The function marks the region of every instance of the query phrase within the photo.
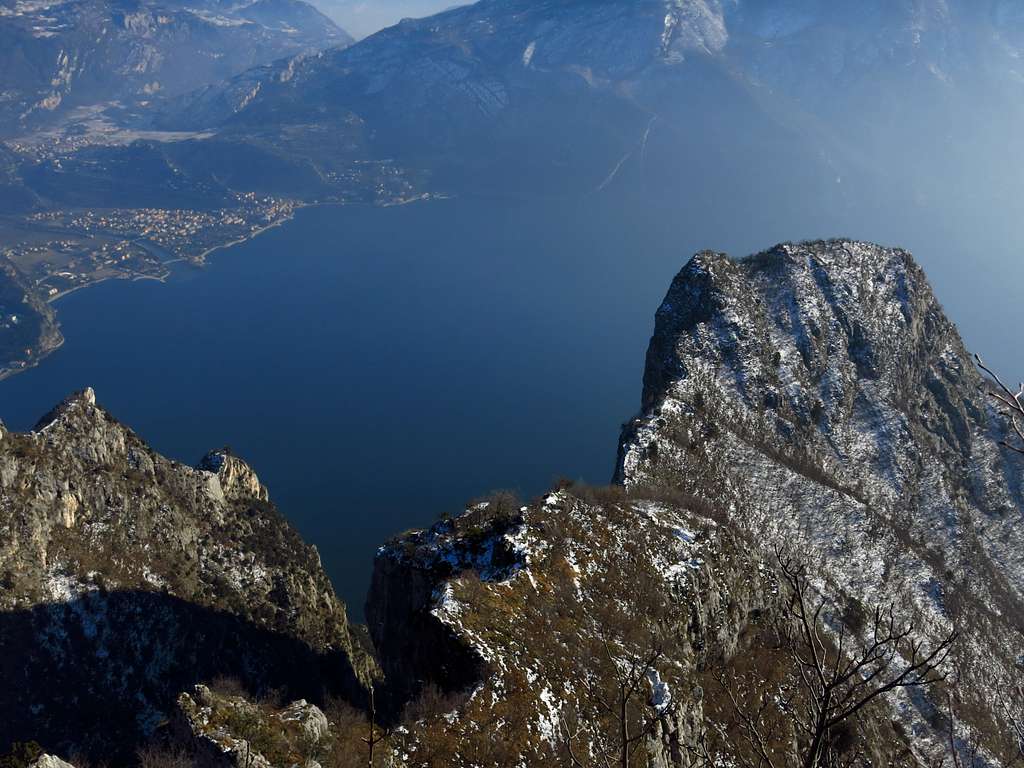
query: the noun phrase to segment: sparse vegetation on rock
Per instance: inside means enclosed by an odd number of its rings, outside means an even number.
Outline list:
[[[594,488],[566,482],[527,504],[504,492],[471,502],[463,512],[393,538],[377,552],[367,609],[370,655],[353,633],[312,549],[279,516],[253,470],[227,450],[213,452],[195,470],[161,458],[82,393],[53,411],[31,434],[0,433],[0,673],[16,686],[0,697],[1,768],[25,768],[48,751],[119,760],[152,768],[293,768],[504,768],[508,766],[594,768],[865,768],[878,765],[939,768],[1009,767],[1024,760],[1024,536],[1019,426],[993,406],[1024,414],[1013,390],[983,380],[909,254],[858,242],[785,245],[740,263],[719,254],[699,254],[680,274],[661,307],[648,356],[642,414],[624,428],[616,486]]]

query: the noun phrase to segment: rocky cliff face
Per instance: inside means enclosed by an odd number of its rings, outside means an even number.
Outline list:
[[[417,715],[396,748],[410,766],[442,766],[455,753],[472,765],[556,765],[566,758],[567,724],[572,723],[578,750],[601,749],[615,729],[598,704],[601,697],[613,698],[615,665],[628,665],[665,641],[665,650],[633,706],[655,706],[660,723],[643,750],[654,766],[683,765],[683,741],[694,736],[687,726],[701,715],[701,671],[747,647],[747,630],[776,608],[773,575],[747,546],[709,518],[678,503],[627,496],[614,490],[598,495],[559,491],[519,510],[501,497],[474,505],[461,516],[397,539],[379,551],[368,606],[370,629],[390,679],[464,694],[436,711]],[[404,634],[409,626],[422,627],[428,642],[409,654]],[[652,634],[659,623],[666,631],[662,638]],[[422,587],[410,595],[405,586],[412,583]]]
[[[278,711],[271,711],[242,697],[215,693],[206,686],[198,685],[192,690],[181,694],[173,720],[173,737],[183,746],[195,765],[223,768],[230,765],[239,768],[271,768],[278,765],[294,765],[311,768],[319,765],[315,758],[325,751],[332,738],[332,725],[321,709],[305,700],[296,701]]]
[[[337,599],[315,553],[278,514],[254,472],[239,459],[220,452],[211,453],[196,470],[161,457],[96,404],[94,394],[89,390],[63,403],[28,435],[0,431],[0,673],[6,689],[0,700],[0,752],[13,741],[37,740],[50,750],[75,749],[107,758],[129,752],[168,717],[180,692],[196,683],[224,676],[236,677],[254,694],[274,688],[317,699],[327,693],[358,696],[358,679],[369,667],[351,638],[343,604]]]
[[[816,568],[819,587],[840,599],[869,607],[893,600],[934,639],[955,626],[964,632],[955,657],[958,683],[951,689],[966,719],[991,736],[1005,724],[1005,705],[1024,701],[1020,685],[1024,660],[1024,524],[1021,495],[1024,464],[999,446],[1004,434],[987,401],[986,388],[952,323],[945,317],[923,274],[908,253],[847,240],[782,246],[738,262],[716,253],[700,253],[678,275],[660,309],[646,364],[642,415],[623,432],[617,478],[628,487],[655,485],[693,492],[730,511],[730,520],[766,543],[795,548]],[[922,734],[937,720],[935,702],[920,696],[897,705]]]

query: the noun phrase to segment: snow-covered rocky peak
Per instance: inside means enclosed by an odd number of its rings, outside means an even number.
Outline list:
[[[970,636],[956,649],[963,676],[955,692],[968,705],[994,717],[1002,691],[1020,676],[1017,661],[1024,649],[1024,535],[1023,462],[999,446],[1003,429],[989,407],[983,383],[956,330],[936,300],[921,269],[906,252],[851,240],[782,245],[738,262],[719,254],[699,254],[679,273],[658,313],[646,365],[642,415],[624,430],[617,475],[627,486],[662,485],[700,496],[731,510],[733,520],[767,544],[796,549],[816,568],[821,588],[868,607],[894,600],[932,636],[960,627]],[[927,720],[930,705],[918,700],[907,708]]]
[[[786,244],[738,263],[718,253],[699,253],[676,278],[657,314],[658,328],[650,353],[660,358],[648,365],[649,382],[643,398],[648,403],[662,395],[662,377],[688,362],[677,351],[683,340],[700,350],[701,358],[690,365],[727,367],[736,388],[750,406],[760,409],[765,397],[785,402],[789,409],[806,416],[819,400],[827,412],[841,405],[846,395],[840,385],[864,378],[883,381],[890,389],[903,389],[913,383],[904,377],[904,369],[928,352],[966,357],[955,330],[942,312],[922,272],[906,252],[850,241],[798,245]],[[968,365],[965,384],[979,385],[980,380]]]
[[[384,96],[402,100],[408,110],[459,97],[472,100],[479,112],[492,116],[508,106],[513,83],[533,74],[543,77],[567,75],[596,86],[636,78],[653,68],[682,61],[690,53],[706,54],[721,51],[728,41],[721,0],[500,0],[485,0],[424,19],[404,21],[353,46],[304,61],[288,78],[291,92],[299,99],[304,91],[333,82],[342,84],[348,107],[357,108],[357,99]],[[280,71],[265,75],[272,80],[280,80]]]

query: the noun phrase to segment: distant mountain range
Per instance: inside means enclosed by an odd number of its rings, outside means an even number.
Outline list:
[[[173,0],[0,0],[0,131],[9,135],[43,125],[77,107],[120,101],[126,107],[166,95],[178,95],[281,57],[349,43],[352,39],[332,21],[302,0],[261,0],[237,4],[206,0],[188,4]]]
[[[170,146],[111,151],[91,165],[132,166],[126,155],[162,155],[187,180],[208,188],[212,177],[234,189],[307,197],[323,195],[326,181],[366,161],[392,161],[430,176],[427,191],[513,195],[584,193],[625,185],[656,194],[692,198],[704,216],[729,207],[765,217],[765,201],[775,202],[779,213],[812,206],[804,221],[846,221],[854,208],[873,220],[886,219],[894,209],[962,212],[966,188],[971,206],[990,211],[1005,208],[1020,183],[1005,158],[1021,149],[1023,12],[1010,2],[869,2],[853,7],[813,0],[709,2],[701,0],[486,0],[420,20],[407,20],[352,46],[325,47],[334,29],[305,5],[273,4],[272,8],[301,8],[316,24],[291,49],[325,48],[320,53],[286,57],[245,70],[218,59],[217,67],[237,73],[221,83],[213,70],[190,79],[208,83],[190,93],[185,81],[142,70],[124,86],[139,98],[158,81],[163,97],[154,126],[165,131],[204,131],[204,137]],[[74,101],[59,71],[43,69],[39,87],[12,112],[37,114],[49,103]],[[26,173],[28,184],[50,195],[54,186],[45,167]],[[186,12],[207,27],[230,18],[194,10]],[[250,20],[263,2],[230,13]],[[245,24],[267,34],[274,24],[261,15],[261,25]]]
[[[1018,239],[1024,197],[1017,159],[1024,154],[1023,10],[1009,0],[926,0],[840,4],[814,0],[487,0],[391,27],[353,45],[327,20],[303,3],[267,0],[243,7],[200,5],[164,13],[151,4],[131,12],[84,0],[50,7],[3,6],[3,33],[23,42],[0,48],[0,72],[27,65],[23,50],[40,51],[34,76],[9,78],[0,118],[24,131],[37,121],[123,94],[125,109],[107,108],[103,118],[119,124],[117,140],[67,120],[57,147],[0,147],[0,205],[9,210],[127,207],[208,209],[229,206],[239,192],[302,200],[411,200],[425,193],[523,198],[617,194],[630,206],[666,205],[683,227],[704,232],[744,231],[761,238],[855,234],[943,253],[1007,251]],[[92,19],[105,34],[87,35],[88,26],[58,21],[76,14]],[[206,34],[217,35],[223,55],[202,54]]]
[[[816,1],[707,2],[694,0],[484,0],[425,19],[403,22],[353,46],[250,71],[185,98],[161,118],[162,128],[216,129],[218,141],[196,148],[195,158],[214,154],[224,163],[226,145],[248,158],[255,147],[287,165],[328,169],[355,159],[390,159],[431,172],[436,190],[528,195],[556,192],[582,193],[628,183],[663,194],[684,194],[699,179],[711,210],[725,202],[746,211],[763,210],[766,198],[802,206],[809,200],[821,216],[859,206],[887,216],[877,194],[915,206],[959,207],[967,186],[975,199],[1002,206],[1018,182],[1003,158],[1020,150],[1022,12],[1010,2],[871,2],[852,6]],[[268,175],[255,185],[280,192],[289,188]]]

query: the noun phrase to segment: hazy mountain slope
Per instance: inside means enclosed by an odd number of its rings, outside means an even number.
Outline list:
[[[924,276],[907,252],[847,241],[785,245],[737,263],[720,254],[699,254],[679,273],[658,313],[644,377],[643,413],[623,434],[617,477],[628,486],[656,484],[695,493],[731,509],[734,522],[769,545],[793,546],[815,567],[823,590],[867,608],[893,599],[934,638],[956,626],[963,634],[955,662],[959,680],[952,690],[968,720],[992,735],[1005,720],[1004,704],[1019,704],[1024,641],[1024,573],[1023,462],[1000,446],[1001,426],[990,411],[983,383],[951,322],[945,317]],[[923,721],[934,720],[936,702],[919,699],[903,703]]]
[[[162,129],[215,131],[216,138],[146,147],[174,170],[185,190],[226,183],[233,189],[310,198],[328,195],[340,179],[358,178],[369,162],[393,163],[416,182],[416,191],[525,197],[622,191],[638,200],[678,200],[681,214],[696,222],[730,218],[752,228],[767,221],[781,231],[843,232],[852,227],[891,238],[897,231],[928,242],[934,220],[963,222],[963,233],[997,244],[1014,233],[1022,196],[1011,159],[1023,151],[1019,44],[1012,8],[1002,3],[872,2],[854,9],[823,2],[784,0],[705,2],[701,0],[486,0],[425,19],[404,21],[352,46],[282,59],[172,100],[154,119]],[[131,149],[103,148],[90,161],[90,177],[106,175],[112,188],[128,167],[139,166],[138,179],[148,178]],[[33,192],[58,202],[53,187],[80,185],[43,164],[25,175]]]
[[[95,404],[91,390],[68,400],[29,434],[0,433],[0,677],[6,682],[0,700],[0,755],[14,742],[36,740],[49,750],[76,750],[119,763],[170,714],[180,691],[222,675],[236,676],[255,694],[276,688],[315,699],[329,692],[355,697],[358,688],[354,668],[367,669],[351,638],[343,604],[338,601],[315,553],[279,516],[251,468],[225,453],[211,453],[197,470],[162,458]]]
[[[763,108],[718,53],[727,40],[720,17],[658,2],[485,2],[392,27],[344,51],[334,51],[246,75],[227,87],[214,87],[192,99],[167,125],[193,127],[223,125],[222,136],[245,142],[250,135],[274,135],[277,142],[314,162],[327,162],[310,138],[332,126],[365,125],[368,155],[433,170],[437,187],[461,192],[482,190],[516,194],[594,191],[637,165],[662,179],[684,166],[689,174],[717,173],[732,180],[740,169],[762,160],[766,178],[788,175],[818,185],[827,197],[835,187],[834,175],[822,158],[801,151],[796,133],[776,120],[766,119]],[[755,121],[761,126],[755,134],[743,128]]]
[[[263,0],[234,6],[212,0],[196,3],[105,0],[66,0],[31,2],[24,0],[2,0],[0,14],[0,130],[8,134],[27,131],[78,106],[120,101],[130,104],[162,96],[180,94],[235,75],[251,67],[286,56],[348,43],[352,40],[332,22],[302,0]]]
[[[530,194],[539,188],[582,191],[632,179],[685,195],[694,177],[752,201],[782,194],[789,202],[825,200],[822,211],[856,205],[866,208],[880,181],[914,205],[948,198],[969,179],[979,182],[976,195],[1000,199],[996,189],[1015,182],[999,167],[1006,151],[1018,146],[1020,37],[1006,3],[874,2],[853,7],[813,0],[739,0],[719,3],[702,0],[579,1],[487,0],[425,19],[402,22],[350,48],[244,76],[242,83],[206,92],[171,121],[197,128],[225,124],[239,140],[251,131],[270,132],[303,150],[293,134],[359,119],[370,130],[372,156],[393,156],[437,171],[437,182],[458,190],[483,189]]]
[[[317,0],[316,6],[336,21],[358,39],[363,38],[398,22],[404,18],[417,18],[431,15],[465,3],[446,0],[378,0],[373,4],[358,0]]]

